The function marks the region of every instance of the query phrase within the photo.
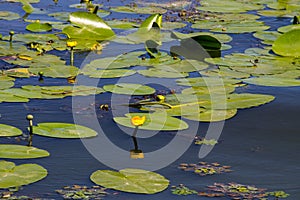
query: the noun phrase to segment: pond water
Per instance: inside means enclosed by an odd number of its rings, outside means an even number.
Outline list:
[[[170,186],[181,184],[198,191],[204,191],[207,185],[233,182],[255,186],[261,188],[266,188],[271,191],[282,190],[291,195],[287,199],[295,200],[300,199],[299,172],[300,168],[299,151],[300,136],[299,138],[300,92],[300,87],[273,87],[249,85],[240,89],[241,92],[275,95],[275,100],[268,104],[253,108],[239,110],[237,115],[230,119],[226,120],[218,143],[205,158],[199,159],[198,155],[200,146],[192,144],[182,156],[172,163],[156,171],[170,180]],[[72,96],[61,99],[47,100],[32,99],[27,103],[0,103],[0,123],[13,125],[27,132],[28,121],[24,118],[31,113],[34,117],[34,124],[55,121],[67,123],[74,123],[74,115],[84,116],[82,122],[76,122],[88,126],[89,117],[95,115],[108,137],[114,144],[127,151],[133,148],[132,138],[112,120],[117,109],[122,109],[121,102],[127,103],[129,97],[125,95],[112,95],[108,93],[103,93],[95,96],[95,105],[91,105],[89,110],[82,110],[80,106],[72,105]],[[48,176],[41,181],[22,187],[17,194],[44,199],[62,199],[55,191],[67,185],[94,185],[89,178],[94,171],[101,169],[111,169],[91,154],[81,140],[75,139],[60,139],[44,137],[34,135],[33,142],[34,146],[48,151],[52,155],[46,158],[29,160],[23,160],[5,159],[17,164],[32,163],[40,164],[48,170]],[[200,177],[191,172],[185,172],[177,168],[180,163],[198,163],[199,161],[214,162],[232,166],[233,172],[216,175]],[[193,195],[189,196],[177,196],[172,194],[169,188],[163,192],[152,195],[135,194],[120,192],[106,196],[105,199],[120,199],[124,200],[145,199],[212,199]],[[169,143],[175,136],[176,132],[166,132],[162,131],[149,138],[138,138],[139,147],[145,152],[150,152],[161,148]],[[222,55],[243,51],[248,48],[260,46],[260,41],[248,33],[243,34],[230,34],[234,39],[227,44],[232,45],[231,49],[222,51]],[[43,0],[33,6],[44,9],[48,12],[76,11],[68,6],[79,2],[75,0],[53,2]],[[39,82],[37,77],[16,79],[14,88],[29,84],[36,85],[68,85],[67,79],[45,78],[43,83]],[[130,51],[144,48],[144,45],[120,45],[112,42],[103,49],[101,57],[110,56],[118,56],[125,50]],[[27,23],[20,20],[10,21],[1,20],[0,34],[7,35],[9,30],[13,30],[17,33],[29,33],[24,28]],[[261,19],[274,30],[282,26],[290,24],[291,18],[261,17]],[[141,75],[135,75],[127,80],[151,82],[150,86],[154,87],[159,90],[164,90],[159,79],[151,78],[145,78]],[[12,11],[22,14],[24,13],[20,5],[10,3],[3,1],[0,4],[0,10]],[[130,17],[144,19],[149,15],[137,14],[130,15],[115,12],[103,19]],[[103,3],[105,7],[123,5],[132,1],[117,2],[96,0],[92,3]],[[75,66],[80,66],[89,53],[75,53]],[[209,123],[200,122],[197,135],[203,137],[209,128]],[[57,55],[69,62],[69,51],[51,51],[50,53]],[[96,83],[100,88],[104,85],[116,83],[117,79],[102,79]],[[0,138],[0,143],[26,144],[25,140],[18,143],[14,138]],[[99,105],[104,104],[111,105],[111,97],[116,101],[111,110],[107,111],[98,109]],[[51,18],[40,15],[29,15],[28,19],[50,20]],[[177,90],[183,86],[176,86],[174,79],[171,84]],[[193,28],[183,28],[178,31],[187,32]],[[199,123],[194,121],[186,120],[191,125]],[[137,112],[139,109],[130,108],[130,112]],[[188,140],[191,138],[182,136],[182,140]],[[137,134],[150,133],[146,131],[142,131]],[[229,199],[226,197],[221,197],[217,199]],[[97,113],[92,113],[95,107]],[[87,100],[82,96],[83,101]],[[111,160],[115,159],[112,155]]]

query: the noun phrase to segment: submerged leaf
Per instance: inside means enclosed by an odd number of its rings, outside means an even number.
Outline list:
[[[113,189],[121,191],[135,193],[150,194],[154,194],[162,191],[166,189],[169,184],[169,180],[162,176],[154,172],[138,169],[126,168],[128,169],[123,169],[118,172],[109,170],[99,170],[93,173],[90,177],[92,181],[104,187]]]

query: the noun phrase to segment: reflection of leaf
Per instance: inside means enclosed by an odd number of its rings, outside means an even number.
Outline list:
[[[33,183],[42,179],[46,177],[47,175],[47,170],[41,166],[36,164],[24,164],[16,166],[13,162],[1,161],[0,162],[0,178],[1,176],[0,184],[0,188],[5,188],[16,187]]]
[[[66,27],[63,29],[63,33],[67,34],[70,38],[77,38],[91,40],[103,40],[110,39],[114,36],[114,32],[112,30],[100,17],[95,14],[91,13],[78,11],[79,12],[74,12],[69,15],[69,19],[72,24],[76,26],[77,27],[71,26]]]
[[[94,182],[104,187],[113,189],[121,191],[135,193],[152,194],[160,192],[164,190],[168,187],[169,183],[167,179],[160,175],[156,173],[140,169],[136,169],[126,168],[128,169],[123,169],[118,172],[109,170],[99,170],[93,173],[90,178]]]

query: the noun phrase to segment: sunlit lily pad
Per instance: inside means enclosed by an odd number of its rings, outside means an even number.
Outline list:
[[[24,146],[22,145],[4,144],[0,144],[0,158],[20,159],[24,159],[37,158],[47,157],[50,155],[47,151],[33,147]]]
[[[136,71],[127,69],[111,69],[106,70],[97,70],[83,71],[83,74],[88,76],[92,78],[115,78],[128,76],[132,75],[136,73]]]
[[[104,90],[114,93],[119,94],[136,95],[146,95],[155,93],[155,89],[151,88],[151,87],[139,84],[120,83],[119,83],[117,84],[111,85],[107,85],[103,86]]]
[[[20,18],[20,15],[16,13],[7,11],[0,11],[0,20],[15,20]]]
[[[300,33],[300,29],[296,29],[285,33],[276,39],[274,43],[273,42],[272,50],[277,54],[284,56],[289,56],[300,57],[300,36],[299,38]]]
[[[135,193],[150,194],[154,194],[162,191],[168,188],[169,182],[166,178],[161,175],[154,172],[138,169],[127,168],[119,171],[120,172],[108,170],[99,170],[94,172],[90,177],[91,180],[97,184],[107,188],[109,188],[125,192]]]
[[[170,30],[179,29],[185,27],[187,24],[179,22],[164,22],[162,28],[162,29],[166,30]]]
[[[295,29],[300,29],[300,25],[298,24],[294,24],[296,25],[289,25],[280,27],[276,30],[278,30],[278,32],[285,33]]]
[[[32,32],[44,32],[51,31],[52,29],[52,28],[51,24],[47,23],[46,23],[34,22],[36,23],[32,23],[26,26],[26,29]]]
[[[38,76],[39,72],[43,72],[43,76],[47,77],[60,78],[67,78],[73,76],[77,76],[79,71],[79,70],[77,67],[64,65],[54,65],[50,67],[45,67],[41,68],[35,67],[29,68],[29,72]]]
[[[224,78],[225,79],[218,77],[198,77],[194,78],[190,78],[178,79],[176,81],[178,85],[191,86],[202,86],[209,87],[227,85],[232,85],[236,84],[240,82],[240,80]]]
[[[179,72],[173,69],[172,71],[172,69],[168,71],[162,70],[151,68],[152,69],[144,70],[139,70],[138,73],[144,76],[151,77],[168,78],[178,78],[187,77],[188,75],[188,73],[183,72]]]
[[[229,110],[205,110],[199,113],[195,114],[187,115],[183,115],[184,118],[195,121],[206,122],[214,122],[221,121],[232,118],[233,117],[237,114],[237,109],[231,109]]]
[[[115,35],[111,28],[105,23],[103,19],[102,19],[97,15],[92,13],[77,11],[79,12],[74,12],[69,15],[69,19],[71,23],[75,25],[76,26],[70,26],[66,27],[63,29],[63,33],[67,34],[69,38],[77,38],[91,40],[101,40],[99,41],[110,39]]]
[[[8,125],[4,124],[0,124],[0,137],[6,136],[10,137],[11,136],[17,136],[22,135],[22,131],[19,129],[13,126]]]
[[[157,112],[159,113],[148,114],[150,113],[129,113],[125,114],[125,117],[113,117],[114,121],[121,125],[132,128],[136,127],[132,125],[131,121],[131,117],[136,116],[146,116],[146,120],[144,124],[143,125],[139,127],[139,129],[148,130],[170,131],[175,130],[183,130],[188,128],[188,124],[185,122],[181,120],[174,117],[168,116],[165,114],[161,113]]]
[[[275,31],[264,31],[260,32],[257,32],[253,34],[253,36],[262,40],[264,41],[261,41],[265,44],[273,44],[273,43],[281,34]]]
[[[47,175],[47,170],[41,166],[36,164],[24,164],[16,166],[13,162],[9,162],[2,160],[4,161],[0,161],[0,178],[1,176],[0,184],[0,188],[7,188],[18,187],[23,185],[27,185],[38,181],[46,177]]]
[[[33,132],[38,135],[50,137],[63,138],[84,138],[95,137],[97,134],[97,132],[87,127],[75,124],[61,123],[56,123],[52,122],[54,123],[40,123],[36,126],[33,127]]]
[[[266,76],[262,77],[258,77],[246,79],[243,80],[243,82],[251,84],[266,86],[283,87],[300,86],[300,80],[296,79],[287,78],[283,77],[273,77]]]
[[[12,94],[6,93],[5,91],[1,91],[0,89],[0,103],[3,102],[27,102],[30,100],[27,98],[16,96]]]
[[[113,19],[115,20],[106,21],[107,24],[111,27],[117,29],[130,29],[138,27],[139,25],[136,24],[136,23],[123,20],[119,20]]]

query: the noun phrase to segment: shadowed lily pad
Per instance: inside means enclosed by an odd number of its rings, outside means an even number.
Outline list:
[[[4,161],[0,161],[0,178],[1,176],[0,184],[0,188],[5,188],[18,187],[23,185],[27,185],[38,181],[46,177],[47,175],[47,170],[41,166],[36,164],[24,164],[16,166],[13,162],[9,162],[2,160]]]
[[[103,86],[104,90],[114,93],[119,94],[136,95],[146,95],[155,93],[155,89],[154,89],[151,87],[139,84],[122,83],[118,83],[118,84],[111,85],[107,85]]]
[[[8,125],[4,124],[0,124],[0,137],[5,136],[9,137],[12,136],[17,136],[22,135],[22,131],[19,129],[13,126]]]
[[[144,170],[140,169],[136,169],[126,168],[128,169],[123,169],[118,172],[109,170],[99,170],[93,173],[90,177],[92,181],[104,187],[113,189],[126,192],[135,193],[150,194],[154,194],[160,192],[164,190],[168,187],[170,181],[161,175],[154,172]]]
[[[143,117],[141,116],[146,116],[146,120],[144,124],[143,125],[139,127],[139,129],[148,130],[170,131],[177,130],[183,130],[188,128],[188,124],[185,122],[181,120],[174,117],[168,116],[166,114],[157,112],[158,113],[151,113],[153,114],[145,113],[128,113],[124,115],[127,117],[113,117],[114,121],[121,125],[132,128],[136,128],[133,126],[131,122],[131,118],[134,116],[138,116]]]
[[[64,123],[58,123],[52,122],[54,123],[40,123],[36,126],[33,127],[33,132],[38,135],[50,137],[63,138],[84,138],[95,137],[97,134],[97,132],[87,127],[82,126],[80,125]]]
[[[19,159],[25,159],[38,158],[47,157],[50,155],[47,151],[33,147],[24,146],[22,145],[4,144],[0,144],[0,158]]]

